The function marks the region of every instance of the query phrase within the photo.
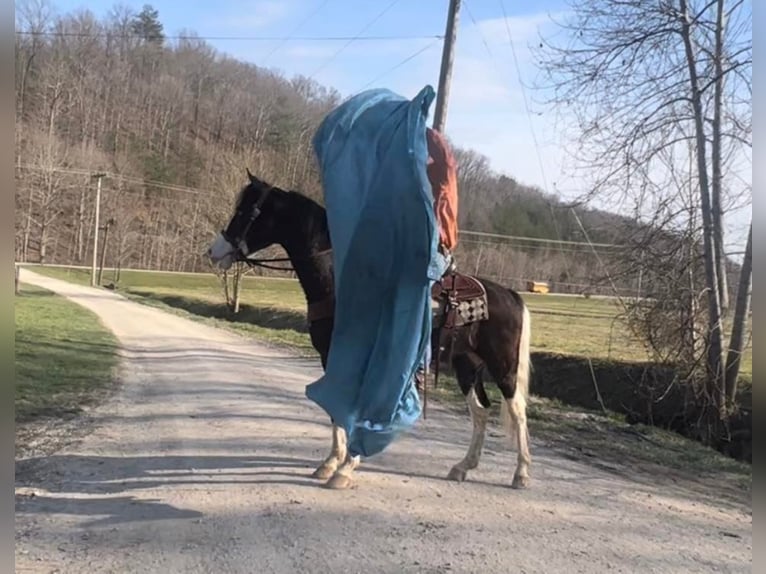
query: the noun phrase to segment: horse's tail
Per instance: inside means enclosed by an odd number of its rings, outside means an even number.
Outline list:
[[[529,311],[526,305],[522,303],[523,307],[522,322],[518,353],[518,363],[516,376],[517,392],[520,392],[525,400],[528,396],[529,390],[530,377],[532,368],[530,358],[531,322]]]
[[[517,369],[515,376],[516,387],[512,401],[516,403],[523,409],[526,407],[526,400],[528,396],[531,371],[532,368],[530,358],[531,323],[530,316],[527,306],[521,301],[522,309],[521,332],[517,353],[518,357]],[[511,440],[515,439],[515,425],[511,424],[511,401],[503,400],[501,408],[501,414],[503,426],[508,430]]]

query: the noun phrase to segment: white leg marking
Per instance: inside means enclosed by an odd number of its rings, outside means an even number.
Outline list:
[[[336,471],[341,462],[345,460],[347,455],[347,439],[345,430],[337,425],[332,425],[332,432],[333,439],[330,453],[323,463],[316,469],[312,475],[315,478],[325,480],[331,477]]]
[[[360,463],[360,455],[352,456],[347,454],[343,463],[337,470],[332,477],[326,484],[327,488],[340,490],[345,489],[351,486],[353,482],[353,473],[358,467]]]
[[[513,398],[504,403],[507,421],[506,426],[512,445],[516,447],[517,451],[517,466],[513,478],[512,487],[517,488],[523,488],[529,485],[529,467],[531,463],[531,458],[528,443],[529,439],[526,415],[526,400],[517,392]]]
[[[528,395],[530,366],[530,319],[528,310],[525,305],[523,313],[522,326],[522,332],[519,347],[519,361],[516,376],[516,388],[513,398],[504,402],[502,411],[504,423],[512,443],[516,442],[517,454],[517,466],[512,483],[513,488],[523,488],[529,485],[529,467],[531,463],[531,458],[529,450],[529,439],[526,412],[526,400]]]
[[[479,462],[484,443],[488,412],[480,403],[474,389],[471,389],[470,393],[465,397],[469,408],[473,425],[473,432],[469,448],[463,460],[455,465],[450,471],[448,475],[448,479],[460,482],[464,481],[467,475],[467,471],[477,468]]]

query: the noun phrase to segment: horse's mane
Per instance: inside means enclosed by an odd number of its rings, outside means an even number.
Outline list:
[[[319,215],[326,216],[326,210],[319,202],[296,190],[291,190],[285,192],[291,203],[305,215]]]

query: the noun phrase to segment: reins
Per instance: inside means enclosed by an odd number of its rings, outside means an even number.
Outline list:
[[[268,259],[252,258],[243,257],[240,250],[240,255],[237,261],[242,261],[253,267],[257,267],[280,271],[295,272],[294,265],[289,267],[281,267],[269,265],[271,263],[280,263],[287,262],[294,264],[294,260],[290,257],[272,258]],[[326,249],[305,257],[296,258],[297,261],[310,261],[327,255],[332,253],[332,249]]]

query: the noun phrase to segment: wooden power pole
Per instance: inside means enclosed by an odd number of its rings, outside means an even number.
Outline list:
[[[106,176],[104,172],[91,175],[92,178],[97,180],[97,186],[95,203],[94,226],[93,248],[91,278],[91,286],[97,286],[97,265],[98,241],[100,212],[101,190],[101,186],[102,178]]]
[[[100,287],[102,284],[102,277],[105,264],[107,250],[108,248],[108,237],[110,226],[114,224],[114,219],[110,218],[105,224],[103,230],[104,230],[103,243],[101,250],[101,254],[97,279],[97,283]]]
[[[433,124],[433,130],[443,133],[446,120],[446,114],[454,57],[454,49],[460,4],[460,0],[450,0],[441,64],[439,82],[436,100]]]

